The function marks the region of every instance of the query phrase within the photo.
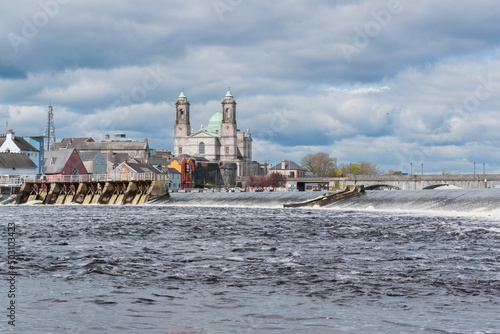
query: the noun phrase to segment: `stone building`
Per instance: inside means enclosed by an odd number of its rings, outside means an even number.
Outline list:
[[[234,184],[245,176],[251,174],[257,175],[267,173],[263,170],[263,165],[252,161],[252,138],[249,128],[245,133],[237,128],[237,117],[236,102],[229,88],[221,104],[223,108],[212,116],[206,127],[202,126],[197,132],[192,129],[190,121],[190,104],[183,90],[176,101],[176,115],[174,133],[174,157],[185,155],[192,157],[196,161],[200,160],[204,162],[200,167],[216,163],[225,184]],[[217,180],[205,180],[195,180],[195,183],[210,183],[219,184]]]

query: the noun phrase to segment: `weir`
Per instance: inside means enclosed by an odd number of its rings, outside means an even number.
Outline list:
[[[55,180],[46,180],[28,181],[22,184],[17,196],[16,204],[54,204],[61,205],[76,204],[135,205],[139,205],[150,201],[169,197],[168,189],[165,183],[166,179],[166,175],[149,173],[149,177],[133,177],[127,176],[127,179],[123,179],[95,181],[89,181],[88,179],[62,178]]]
[[[364,193],[364,186],[348,186],[342,191],[334,193],[329,193],[306,201],[294,203],[287,203],[282,206],[285,208],[292,208],[303,207],[310,206],[308,207],[319,206],[323,206],[331,204],[347,198],[360,195]]]

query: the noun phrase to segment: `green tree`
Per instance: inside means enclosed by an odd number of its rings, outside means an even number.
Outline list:
[[[335,159],[331,157],[328,153],[320,152],[315,154],[309,154],[302,158],[301,163],[303,167],[304,167],[312,173],[318,176],[328,176],[330,170],[336,167],[335,164]]]
[[[326,176],[331,177],[340,177],[342,174],[342,170],[341,170],[337,168],[333,168],[328,171],[328,175]]]
[[[347,165],[345,164],[341,165],[341,170],[344,175],[348,174],[361,175],[378,175],[380,174],[380,170],[379,166],[376,165],[365,161],[363,161],[359,164],[353,163],[351,163]]]

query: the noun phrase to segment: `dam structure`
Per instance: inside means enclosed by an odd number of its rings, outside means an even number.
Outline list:
[[[25,180],[20,187],[15,204],[84,204],[127,205],[139,205],[150,201],[169,197],[168,189],[166,185],[167,174],[154,173],[128,173],[114,176],[105,174],[101,175],[84,175],[46,176],[39,179]]]

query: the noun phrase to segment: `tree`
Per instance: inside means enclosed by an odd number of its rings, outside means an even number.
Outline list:
[[[341,170],[337,168],[333,168],[328,171],[328,175],[326,176],[331,177],[340,177],[342,174],[342,170]]]
[[[327,176],[330,170],[336,167],[335,159],[331,157],[328,153],[321,152],[314,154],[309,154],[302,158],[301,162],[303,166],[307,169],[312,173],[318,176]]]
[[[347,164],[349,165],[342,164],[341,167],[342,172],[345,176],[347,174],[362,175],[378,175],[380,174],[380,170],[379,166],[372,164],[368,162],[363,161],[359,164],[353,163]]]
[[[257,185],[257,179],[254,175],[250,174],[251,175],[247,175],[244,182],[246,187],[256,187]]]
[[[278,173],[271,173],[268,177],[269,181],[268,185],[274,188],[281,188],[286,186],[287,177],[285,175]]]

